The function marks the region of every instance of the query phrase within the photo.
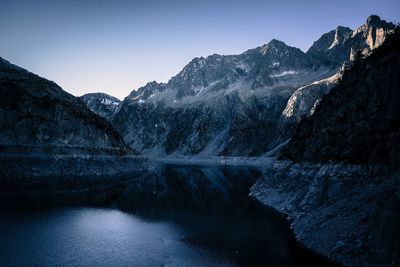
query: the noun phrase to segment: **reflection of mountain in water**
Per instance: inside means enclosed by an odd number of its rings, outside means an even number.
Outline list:
[[[229,258],[233,258],[240,266],[336,266],[335,264],[301,247],[295,240],[285,219],[275,212],[265,207],[249,197],[250,188],[260,175],[261,170],[243,168],[189,167],[163,165],[158,167],[150,177],[145,177],[128,185],[117,199],[117,206],[128,211],[153,218],[162,219],[168,218],[185,227],[191,234],[184,241],[196,246],[200,246],[215,251],[219,251]]]

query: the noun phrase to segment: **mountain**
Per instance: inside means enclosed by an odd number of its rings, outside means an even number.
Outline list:
[[[400,33],[398,29],[385,37],[386,41],[367,58],[357,60],[349,70],[344,72],[341,80],[335,88],[323,98],[311,117],[301,121],[287,149],[284,154],[288,157],[297,161],[301,160],[323,162],[330,160],[341,161],[352,163],[368,163],[375,164],[382,163],[393,167],[400,166],[400,77],[398,73],[400,66]]]
[[[220,55],[216,54],[206,57],[195,58],[166,83],[152,82],[134,91],[120,103],[118,110],[109,118],[114,127],[120,132],[127,144],[133,148],[146,154],[161,155],[175,154],[184,155],[227,155],[238,156],[261,155],[268,151],[287,143],[300,119],[311,114],[324,94],[328,93],[340,78],[341,71],[348,66],[358,48],[363,48],[363,54],[379,46],[393,29],[394,25],[381,20],[376,16],[370,16],[366,23],[354,31],[344,27],[340,27],[324,35],[305,53],[298,49],[275,39],[266,44],[237,55]]]
[[[82,101],[64,91],[56,84],[1,59],[0,64],[0,143],[2,147],[42,147],[50,150],[58,148],[73,149],[114,151],[120,153],[131,151],[125,144],[120,136],[109,123],[88,109]]]
[[[133,92],[121,102],[119,109],[111,118],[111,122],[124,138],[125,142],[133,148],[148,154],[221,155],[257,155],[266,150],[271,139],[275,134],[276,124],[288,100],[295,88],[332,74],[331,70],[325,67],[317,68],[304,52],[277,40],[273,40],[267,44],[247,51],[239,55],[223,56],[214,54],[206,58],[195,58],[166,84],[153,82]]]
[[[88,93],[90,94],[81,95],[83,96],[79,97],[86,105],[90,110],[102,117],[108,119],[115,113],[117,109],[119,104],[121,101],[117,98],[104,93]]]

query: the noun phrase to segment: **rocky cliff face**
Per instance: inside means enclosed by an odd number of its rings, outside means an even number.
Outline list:
[[[303,160],[310,161],[325,162],[329,160],[342,161],[353,163],[371,163],[376,164],[381,163],[395,167],[400,166],[400,77],[398,73],[400,66],[400,32],[397,30],[386,38],[387,40],[367,58],[356,61],[352,67],[344,73],[340,83],[323,98],[311,117],[302,121],[296,131],[284,155],[297,161]]]
[[[307,53],[316,63],[325,66],[329,66],[336,71],[332,76],[324,79],[315,81],[299,88],[294,92],[288,101],[286,106],[278,123],[278,127],[275,145],[286,144],[290,137],[293,135],[297,125],[302,118],[310,116],[319,104],[322,97],[329,92],[331,88],[335,86],[341,78],[344,71],[351,66],[355,56],[360,57],[365,57],[372,51],[381,45],[389,34],[394,30],[394,24],[381,20],[376,16],[370,16],[367,20],[365,24],[353,31],[348,28],[340,26],[330,32],[325,34],[318,40],[314,43]],[[381,36],[379,38],[371,37],[377,35]]]
[[[395,27],[394,23],[389,23],[380,19],[378,16],[374,15],[368,18],[365,24],[352,31],[352,30],[346,27],[339,26],[335,30],[325,34],[311,46],[307,52],[308,55],[323,64],[340,66],[344,62],[354,59],[357,53],[359,53],[364,56],[369,54],[374,49],[380,46],[384,41],[388,33],[390,33]]]
[[[343,63],[350,60],[350,54],[360,48],[370,51],[381,44],[394,25],[380,20],[375,16],[371,16],[366,23],[355,31],[342,27],[324,35],[305,53],[278,40],[273,40],[269,43],[238,55],[223,56],[215,54],[205,58],[195,58],[166,84],[153,82],[133,92],[121,103],[119,108],[109,120],[122,135],[126,143],[135,149],[147,154],[163,155],[167,154],[202,155],[260,155],[286,142],[293,132],[299,120],[313,112],[321,99],[340,78],[338,72]]]
[[[83,96],[79,97],[86,105],[90,110],[102,117],[108,120],[116,111],[120,102],[122,102],[117,98],[104,93],[88,93],[90,94],[81,95]]]
[[[125,153],[130,150],[125,144],[120,136],[109,123],[91,111],[77,98],[67,93],[54,83],[11,64],[1,58],[0,65],[0,145],[8,147],[12,146],[17,148],[26,147],[46,147],[49,151],[55,147],[66,147],[112,151],[120,153]]]
[[[265,149],[265,140],[271,137],[274,132],[276,121],[285,105],[288,98],[293,90],[290,86],[269,93],[246,96],[237,91],[226,93],[222,91],[195,101],[171,106],[164,102],[131,103],[123,102],[119,110],[112,120],[113,124],[124,136],[126,142],[134,148],[152,154],[160,155],[167,154],[185,154],[216,155],[220,154],[241,155],[250,154],[262,145]],[[264,139],[259,137],[269,137]]]

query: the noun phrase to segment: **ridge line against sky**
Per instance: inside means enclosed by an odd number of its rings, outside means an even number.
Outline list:
[[[225,55],[238,54],[266,43],[274,38],[305,51],[323,34],[341,25],[354,29],[364,23],[369,15],[375,14],[388,21],[400,21],[400,0],[320,1],[315,0],[301,1],[290,0],[272,1],[251,0],[247,1],[217,1],[205,0],[201,1],[179,0],[163,1],[159,0],[135,1],[88,0],[84,1],[72,0],[53,1],[49,0],[2,0],[0,11],[0,33],[3,37],[0,43],[0,57],[59,84],[63,89],[75,95],[80,95],[91,92],[104,92],[122,99],[133,90],[143,86],[150,81],[166,82],[195,57],[206,57],[215,53]]]

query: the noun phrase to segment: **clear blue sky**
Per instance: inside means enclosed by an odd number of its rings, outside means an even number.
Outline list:
[[[376,14],[387,20],[400,22],[400,0],[365,0],[361,1],[343,0],[330,1],[316,0],[302,1],[296,0],[265,1],[251,0],[244,1],[178,0],[150,0],[144,1],[68,0],[0,0],[0,56],[31,71],[56,82],[67,91],[75,95],[101,91],[123,98],[131,91],[153,80],[166,81],[181,70],[195,56],[206,56],[214,53],[225,54],[236,54],[263,44],[274,38],[281,40],[289,45],[299,47],[304,51],[322,34],[333,29],[338,25],[348,26],[354,28],[362,24],[370,14]]]

